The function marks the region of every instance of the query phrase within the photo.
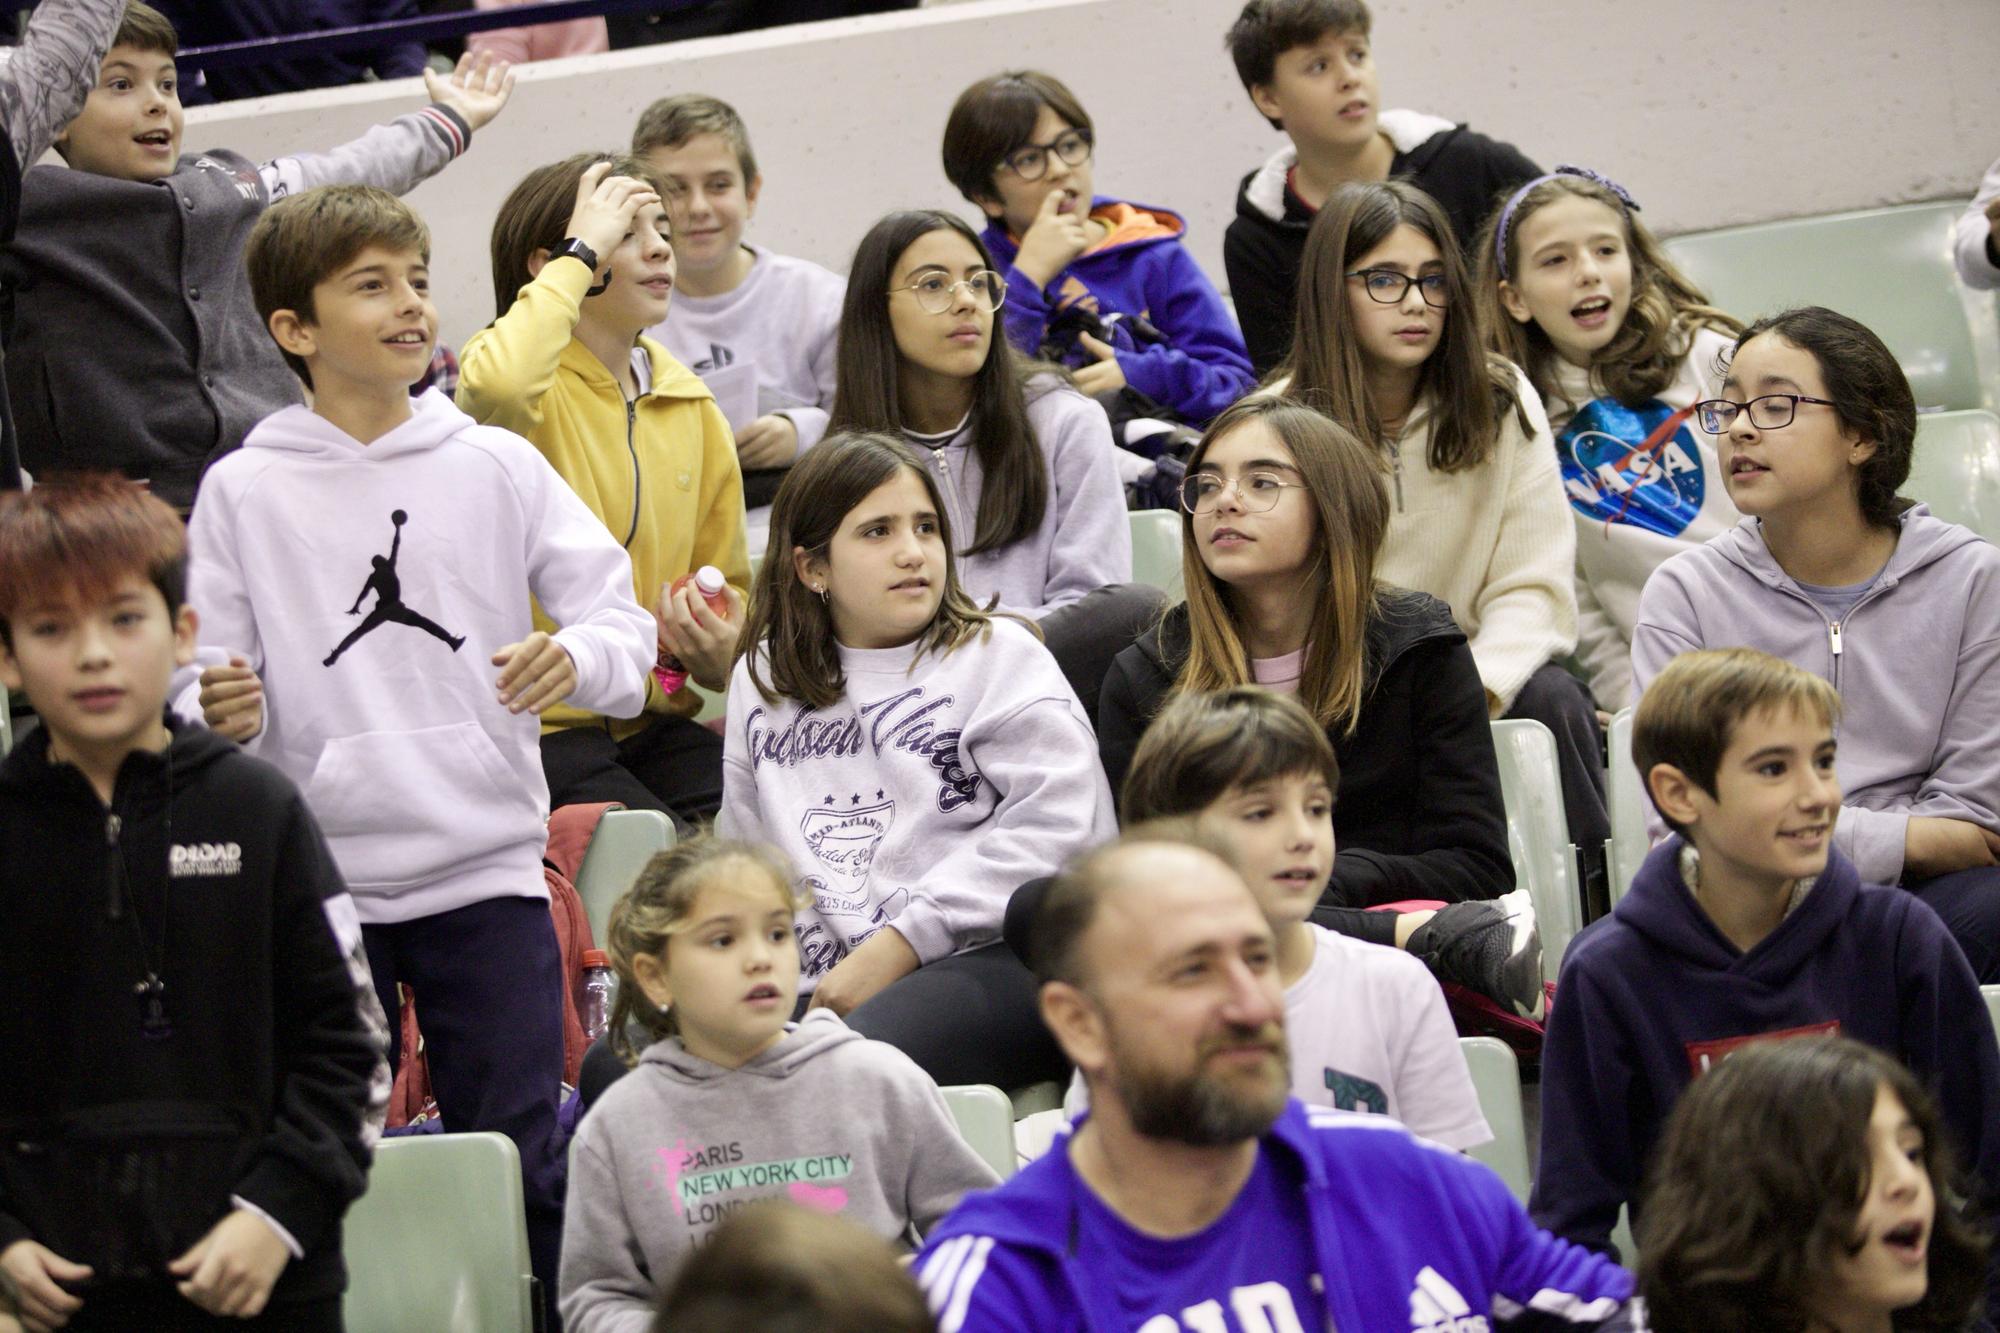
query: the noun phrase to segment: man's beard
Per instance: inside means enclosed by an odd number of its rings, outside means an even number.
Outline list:
[[[1258,1029],[1238,1029],[1202,1042],[1193,1072],[1178,1076],[1160,1074],[1117,1057],[1112,1086],[1135,1130],[1146,1137],[1174,1141],[1197,1147],[1222,1146],[1261,1136],[1281,1113],[1289,1097],[1289,1063],[1281,1028],[1273,1025]],[[1207,1072],[1208,1059],[1217,1049],[1247,1042],[1270,1043],[1279,1076],[1260,1083],[1245,1078],[1231,1079]],[[1122,1056],[1118,1043],[1114,1042],[1114,1057]]]

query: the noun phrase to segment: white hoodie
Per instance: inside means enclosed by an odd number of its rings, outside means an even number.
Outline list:
[[[983,641],[976,636],[948,654],[917,656],[915,646],[875,650],[838,649],[846,684],[842,701],[821,713],[787,698],[767,705],[749,678],[750,658],[739,659],[728,690],[723,799],[716,827],[727,836],[772,842],[790,858],[808,905],[798,916],[803,992],[883,924],[894,924],[925,964],[999,939],[1006,903],[1019,884],[1055,873],[1068,858],[1116,836],[1111,798],[1090,724],[1054,659],[1026,627],[1002,617]]]
[[[264,682],[264,728],[248,747],[299,783],[367,924],[406,922],[500,896],[545,897],[540,865],[548,807],[535,716],[499,704],[492,654],[532,632],[531,593],[562,628],[555,636],[577,668],[572,702],[613,717],[638,713],[656,641],[652,618],[633,601],[630,559],[529,442],[502,428],[479,426],[434,389],[415,401],[412,419],[366,446],[303,406],[269,416],[206,474],[190,529],[189,603],[198,611],[204,660],[240,654]],[[177,702],[184,715],[201,717],[192,687]]]

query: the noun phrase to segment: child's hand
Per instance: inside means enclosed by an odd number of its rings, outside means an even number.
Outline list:
[[[242,657],[231,656],[228,666],[208,668],[201,673],[199,699],[207,725],[215,732],[239,743],[252,739],[261,730],[263,697],[261,682]]]
[[[2000,862],[2000,837],[1967,820],[1944,817],[1911,816],[1906,823],[1904,880],[1924,879],[1965,869],[1992,866]]]
[[[1114,393],[1126,386],[1128,381],[1115,356],[1115,349],[1092,335],[1079,332],[1079,342],[1087,351],[1098,359],[1093,363],[1082,367],[1073,372],[1077,387],[1087,395]]]
[[[760,416],[744,427],[735,440],[741,466],[745,469],[771,469],[791,466],[797,456],[798,435],[794,424],[784,415],[773,413]]]
[[[565,236],[583,241],[598,257],[600,264],[607,262],[612,252],[632,229],[635,217],[642,208],[661,203],[660,197],[652,186],[631,177],[610,175],[610,162],[598,162],[587,168],[580,178],[573,208]]]
[[[1089,201],[1079,199],[1077,210],[1065,215],[1057,211],[1067,196],[1063,190],[1053,188],[1044,199],[1035,219],[1022,239],[1013,266],[1039,287],[1044,287],[1088,247],[1091,240],[1088,222]]]
[[[497,683],[500,701],[513,715],[528,711],[537,715],[567,698],[578,682],[574,664],[565,648],[545,632],[536,631],[520,642],[503,647],[491,657],[492,664],[502,668]]]
[[[0,1251],[0,1266],[18,1289],[20,1313],[29,1328],[37,1331],[63,1328],[83,1304],[82,1299],[63,1289],[58,1283],[86,1281],[94,1274],[90,1267],[72,1262],[31,1240],[22,1239]]]
[[[733,586],[725,585],[726,614],[718,614],[690,581],[677,592],[664,589],[657,619],[662,643],[686,668],[690,677],[705,689],[718,692],[725,690],[744,616],[744,598]]]
[[[264,1219],[246,1209],[236,1209],[216,1224],[201,1240],[168,1266],[168,1272],[182,1279],[177,1285],[180,1295],[212,1315],[251,1319],[262,1312],[273,1286],[292,1256],[284,1241]]]
[[[497,58],[488,50],[475,56],[470,52],[463,54],[449,78],[427,68],[423,75],[431,99],[454,110],[475,133],[493,119],[510,99],[515,86],[515,72],[507,61]]]
[[[905,938],[892,926],[883,926],[842,960],[820,980],[814,991],[809,1008],[825,1007],[844,1017],[859,1005],[919,967],[920,960]]]

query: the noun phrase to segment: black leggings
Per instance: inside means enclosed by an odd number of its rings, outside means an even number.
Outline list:
[[[541,737],[541,755],[552,809],[568,804],[616,801],[629,808],[656,810],[669,815],[684,831],[713,818],[721,802],[723,739],[707,727],[677,715],[665,715],[621,742],[599,727],[578,725],[547,733]]]

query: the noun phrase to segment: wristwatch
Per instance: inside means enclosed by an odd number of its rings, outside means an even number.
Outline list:
[[[573,257],[578,259],[588,267],[594,276],[597,272],[599,261],[595,251],[580,239],[571,237],[549,251],[549,261],[564,257]]]

